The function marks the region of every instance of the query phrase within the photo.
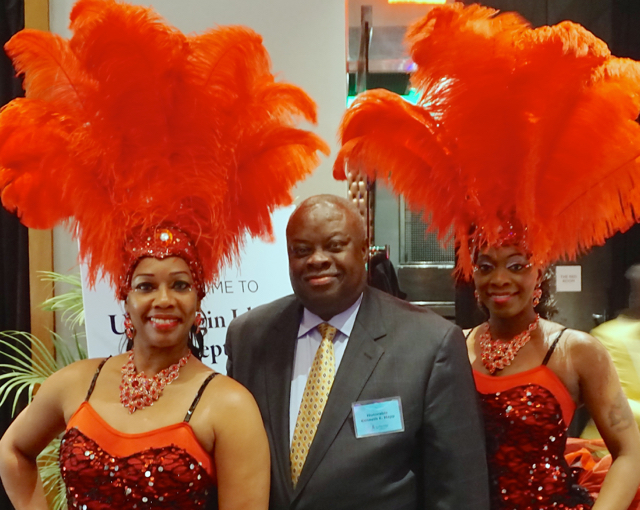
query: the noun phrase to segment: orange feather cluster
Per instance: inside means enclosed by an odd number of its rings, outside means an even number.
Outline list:
[[[334,177],[345,178],[345,165],[388,180],[413,208],[424,212],[441,238],[451,229],[459,246],[458,275],[468,278],[473,271],[469,248],[477,231],[489,245],[498,242],[510,223],[525,231],[527,245],[536,261],[545,264],[564,258],[572,259],[594,245],[603,243],[608,237],[635,224],[640,206],[640,127],[636,121],[640,110],[640,62],[612,57],[605,43],[580,26],[569,22],[533,30],[520,16],[475,5],[454,4],[435,8],[410,28],[407,37],[417,69],[411,81],[422,92],[418,106],[411,105],[388,91],[374,90],[363,93],[346,113],[341,126],[342,148],[334,166]]]
[[[267,52],[259,35],[241,26],[218,27],[200,35],[185,35],[162,21],[151,9],[107,0],[79,0],[71,11],[72,38],[67,40],[50,33],[24,29],[5,45],[19,74],[23,74],[27,98],[13,100],[0,113],[0,187],[3,206],[19,215],[24,224],[33,228],[49,228],[65,220],[80,241],[80,257],[88,263],[91,284],[103,271],[115,288],[123,273],[124,245],[128,234],[167,223],[177,226],[191,237],[197,248],[206,284],[213,282],[220,268],[237,254],[246,232],[254,236],[271,236],[270,214],[276,207],[291,203],[290,187],[308,175],[318,163],[317,150],[328,154],[328,146],[316,135],[293,127],[297,118],[316,122],[316,105],[299,87],[274,81]]]

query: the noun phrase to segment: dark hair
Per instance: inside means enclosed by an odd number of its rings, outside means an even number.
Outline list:
[[[189,333],[189,338],[188,345],[191,352],[193,356],[200,360],[204,357],[204,335],[206,334],[207,330],[201,327],[201,331],[196,333],[197,329],[195,325],[193,325]],[[133,346],[133,341],[124,336],[124,339],[126,339],[126,347],[125,351],[131,350]]]
[[[540,286],[542,293],[539,304],[535,307],[535,311],[544,319],[550,319],[558,313],[557,304],[553,295],[555,275],[555,267],[550,266],[544,272]]]

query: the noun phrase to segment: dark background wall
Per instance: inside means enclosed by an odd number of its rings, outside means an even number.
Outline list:
[[[18,222],[17,218],[0,207],[0,331],[15,330],[30,331],[28,254],[28,230]],[[24,0],[0,0],[0,44],[2,45],[16,32],[24,27]],[[14,76],[14,72],[10,61],[4,52],[0,52],[0,105],[4,105],[16,96],[21,95],[21,83]],[[9,402],[0,408],[0,434],[4,432],[11,422],[11,406]],[[3,488],[0,488],[0,509],[8,510],[13,508],[6,495]],[[0,350],[0,364],[8,361]]]
[[[0,238],[2,242],[0,249],[0,322],[0,331],[11,329],[29,330],[28,257],[27,229],[21,225],[15,216],[7,212],[4,208],[0,208]],[[23,0],[0,0],[0,44],[4,44],[12,35],[24,26],[24,17]],[[4,52],[0,52],[0,107],[22,93],[20,81],[15,78],[13,68],[9,59]]]
[[[613,29],[612,22],[615,1],[610,0],[486,0],[481,4],[505,11],[517,11],[535,27],[543,25],[554,24],[565,20],[569,20],[581,24],[605,41],[611,46]],[[468,4],[477,2],[464,1]],[[625,0],[625,4],[632,2]]]

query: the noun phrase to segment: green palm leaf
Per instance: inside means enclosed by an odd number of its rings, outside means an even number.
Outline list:
[[[0,368],[3,372],[0,376],[0,406],[13,394],[12,412],[14,415],[21,395],[26,391],[28,392],[28,401],[31,401],[35,386],[41,384],[48,377],[60,368],[44,344],[38,339],[29,333],[13,331],[0,332],[0,352],[12,362],[0,364]]]
[[[32,401],[34,389],[56,371],[78,360],[87,358],[87,354],[79,339],[81,332],[74,335],[74,350],[58,334],[51,332],[52,340],[56,356],[52,355],[48,347],[40,340],[29,333],[16,331],[0,331],[0,352],[4,359],[0,366],[0,405],[4,404],[8,399],[13,398],[12,411],[14,415],[21,396],[27,391],[27,402]],[[62,313],[62,319],[72,329],[84,325],[84,310],[83,306],[81,280],[79,275],[61,275],[57,273],[43,272],[45,280],[55,283],[65,283],[72,286],[71,291],[56,296],[45,301],[42,306],[46,310]],[[63,510],[67,509],[66,488],[61,476],[58,462],[60,441],[57,437],[39,455],[37,461],[40,476],[52,510]]]
[[[54,285],[57,283],[62,283],[72,286],[71,290],[60,294],[45,300],[42,304],[42,308],[47,311],[62,312],[62,320],[72,329],[78,326],[83,326],[85,319],[82,292],[82,284],[80,274],[65,275],[54,272],[40,271],[42,281],[51,281]]]
[[[66,488],[60,472],[58,461],[61,439],[55,439],[42,451],[38,457],[37,462],[42,483],[46,494],[51,494],[50,501],[51,510],[65,510],[67,502],[66,499]]]

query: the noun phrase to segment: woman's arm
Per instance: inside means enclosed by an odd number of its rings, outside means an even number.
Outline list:
[[[44,510],[48,508],[36,465],[37,455],[61,432],[65,429],[65,422],[62,403],[65,395],[77,384],[72,377],[74,371],[71,366],[51,376],[39,389],[31,404],[15,419],[0,441],[0,475],[4,487],[16,510]]]
[[[612,457],[613,462],[606,476],[593,510],[626,510],[634,497],[640,483],[640,434],[627,400],[622,390],[615,368],[607,351],[596,339],[586,334],[580,334],[579,340],[571,346],[571,358],[579,376],[581,396],[599,431]]]
[[[268,442],[261,415],[255,401],[249,392],[238,383],[229,378],[218,376],[215,421],[214,425],[215,439],[213,455],[217,473],[219,510],[264,510],[268,509],[270,481],[270,456]]]

